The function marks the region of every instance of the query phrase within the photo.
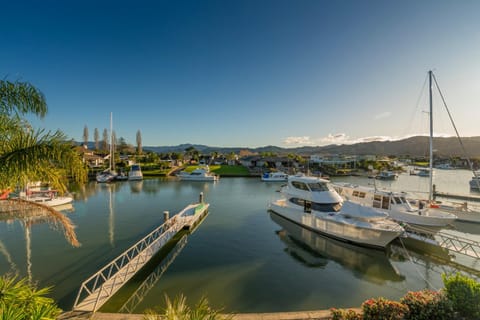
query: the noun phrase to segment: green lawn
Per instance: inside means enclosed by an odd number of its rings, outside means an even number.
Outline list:
[[[246,176],[250,176],[248,169],[243,166],[239,165],[232,166],[224,165],[209,165],[210,171],[221,176],[234,176],[232,177],[239,176],[237,177]],[[144,176],[148,176],[152,177],[157,176],[166,176],[170,169],[158,169],[158,167],[150,166],[142,167],[142,172]],[[191,172],[201,166],[195,165],[190,166],[186,166],[183,170],[187,172]]]
[[[248,176],[250,175],[249,171],[246,167],[239,165],[230,166],[228,165],[224,165],[220,166],[211,166],[210,169],[213,172],[221,176]],[[214,170],[213,167],[217,167]]]
[[[209,167],[211,172],[212,172],[221,176],[248,176],[250,175],[248,169],[243,166],[239,165],[232,166],[226,165],[210,165]],[[188,166],[184,169],[186,172],[190,172],[202,166],[198,166],[196,165],[194,166]]]

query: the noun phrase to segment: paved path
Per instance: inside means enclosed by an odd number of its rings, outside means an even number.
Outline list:
[[[328,320],[331,316],[330,310],[319,310],[317,311],[284,312],[274,313],[251,313],[233,314],[232,320]],[[109,313],[102,313],[98,312],[94,314],[88,313],[74,313],[64,314],[60,319],[67,320],[71,320],[75,319],[82,320],[86,319],[97,320],[142,320],[144,315],[142,314],[131,314]],[[362,309],[356,308],[352,309],[358,312]]]

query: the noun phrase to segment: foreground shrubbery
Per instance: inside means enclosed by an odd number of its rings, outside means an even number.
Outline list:
[[[466,276],[457,273],[449,276],[443,275],[444,289],[440,291],[425,290],[414,292],[408,292],[399,302],[391,301],[382,297],[368,300],[362,304],[362,313],[358,313],[353,310],[331,309],[332,319],[337,320],[428,320],[432,319],[445,320],[449,319],[470,320],[480,320],[480,283]],[[3,275],[0,279],[0,319],[27,320],[43,320],[56,319],[62,311],[57,306],[53,299],[46,297],[51,288],[38,289],[24,279],[18,280],[13,276]],[[207,299],[203,297],[192,309],[187,305],[185,296],[179,296],[172,301],[166,296],[166,308],[159,313],[149,312],[144,316],[144,320],[218,320],[231,319],[232,315],[224,315],[209,306]]]
[[[471,320],[480,319],[480,283],[470,278],[458,273],[450,276],[443,275],[444,289],[440,291],[425,290],[414,292],[409,292],[398,302],[388,300],[382,297],[365,301],[362,305],[362,314],[359,314],[352,310],[335,309],[331,309],[332,320],[369,320],[378,319],[387,320],[427,320],[434,319],[438,320],[465,319]]]
[[[458,312],[460,316],[470,319],[480,319],[480,283],[459,273],[451,276],[442,275],[446,294],[448,299],[452,302],[454,310]]]
[[[144,317],[144,320],[227,320],[233,318],[230,316],[220,314],[220,310],[215,310],[210,307],[207,299],[203,298],[192,308],[189,307],[186,302],[186,298],[181,294],[172,301],[166,296],[166,308],[159,313],[157,313],[152,310],[147,311]]]
[[[5,275],[0,278],[0,319],[4,319],[21,320],[25,319],[34,320],[42,320],[55,319],[61,314],[61,309],[58,308],[53,299],[46,297],[50,290],[50,288],[37,289],[34,285],[28,283],[26,279],[17,280],[17,277]]]

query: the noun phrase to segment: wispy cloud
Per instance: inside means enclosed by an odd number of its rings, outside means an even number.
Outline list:
[[[288,137],[284,139],[283,144],[288,147],[309,146],[321,146],[333,144],[338,144],[336,145],[345,144],[351,144],[363,142],[382,141],[392,140],[392,138],[387,136],[377,136],[357,138],[352,138],[344,133],[337,133],[335,134],[329,134],[325,137],[313,138],[308,136]]]
[[[391,116],[391,112],[390,112],[386,111],[388,112],[383,112],[374,116],[374,119],[377,120],[378,120],[390,117]]]
[[[288,146],[298,146],[313,145],[313,143],[308,136],[301,136],[299,137],[288,137],[284,139],[283,143]]]

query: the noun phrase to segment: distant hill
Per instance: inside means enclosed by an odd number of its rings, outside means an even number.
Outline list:
[[[283,148],[275,146],[268,146],[256,148],[238,147],[214,147],[198,144],[183,144],[175,146],[144,146],[143,149],[159,153],[178,152],[184,152],[188,147],[193,147],[201,153],[208,154],[215,152],[226,154],[233,152],[238,154],[242,150],[247,150],[253,153],[272,152],[280,155],[284,154],[293,153],[306,155],[317,154],[369,155],[379,155],[408,156],[417,157],[428,156],[429,150],[428,136],[416,136],[405,139],[394,141],[380,141],[351,144],[319,146],[308,146],[293,148]],[[457,137],[436,137],[433,142],[435,155],[440,157],[465,156]],[[467,156],[471,158],[480,158],[480,137],[467,137],[461,139],[464,146],[467,152]],[[89,143],[89,148],[93,148],[93,143]]]

